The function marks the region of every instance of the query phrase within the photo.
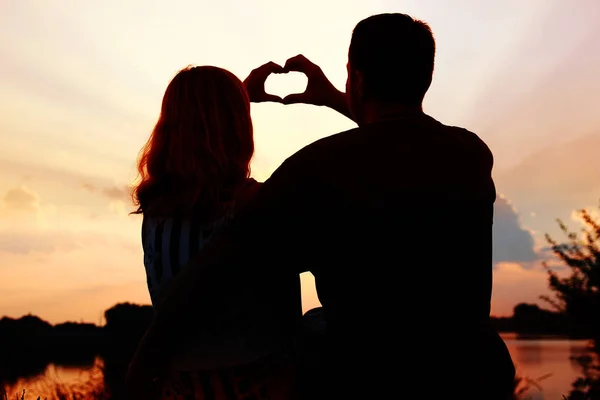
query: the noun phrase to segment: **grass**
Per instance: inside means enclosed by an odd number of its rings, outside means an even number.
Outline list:
[[[36,388],[39,392],[47,393],[46,397],[37,397],[37,400],[82,400],[86,399],[93,400],[110,400],[111,396],[105,388],[101,380],[96,377],[85,384],[74,384],[68,385],[57,382],[48,382]],[[518,376],[515,381],[514,394],[512,400],[529,400],[532,398],[529,391],[534,388],[542,392],[542,381],[550,377],[553,374],[548,374],[534,379],[522,376]],[[27,391],[23,389],[21,393],[17,393],[13,396],[5,392],[0,392],[0,400],[28,400],[26,397]],[[568,400],[569,398],[563,394],[562,399],[555,400]]]
[[[56,384],[45,393],[50,393],[50,397],[46,396],[42,399],[42,397],[38,395],[37,400],[82,400],[86,399],[93,400],[109,400],[110,398],[109,394],[102,389],[81,390],[84,388],[74,387],[70,385]],[[26,391],[24,388],[21,393],[16,393],[15,397],[11,397],[5,392],[1,400],[26,400]]]
[[[48,384],[44,393],[49,393],[49,397],[38,397],[37,400],[82,400],[86,399],[93,400],[110,400],[110,394],[105,391],[103,387],[94,386],[93,384],[77,385],[66,385],[58,383]],[[513,400],[529,400],[527,393],[533,386],[541,390],[540,382],[551,375],[546,375],[534,380],[522,377],[518,377],[515,382],[515,388]],[[14,397],[10,397],[6,392],[0,400],[26,400],[26,390],[23,390],[22,393],[16,393]],[[567,399],[564,395],[563,399]]]
[[[513,396],[513,400],[527,400],[532,397],[527,394],[533,387],[542,392],[543,390],[541,383],[544,380],[552,376],[552,374],[546,374],[536,379],[532,379],[527,377],[518,376],[515,381],[515,387]],[[566,399],[566,398],[563,394],[563,398]]]
[[[95,390],[84,392],[72,387],[60,384],[56,384],[52,389],[51,397],[44,397],[38,396],[36,400],[82,400],[86,399],[95,400],[107,400],[111,398],[101,390]],[[24,388],[21,393],[16,393],[14,399],[16,400],[25,400],[26,391]],[[5,392],[3,395],[2,400],[9,400],[13,399]]]

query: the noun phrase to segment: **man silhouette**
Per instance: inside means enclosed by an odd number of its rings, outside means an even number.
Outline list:
[[[493,156],[483,141],[466,129],[444,125],[423,112],[422,101],[431,83],[434,68],[435,42],[428,25],[403,14],[380,14],[361,21],[353,31],[348,58],[346,92],[341,94],[327,79],[320,68],[301,55],[288,60],[283,69],[272,62],[258,69],[248,90],[253,101],[278,101],[265,93],[263,84],[268,74],[299,70],[309,77],[306,92],[285,97],[281,102],[328,106],[352,118],[359,127],[318,140],[289,157],[262,186],[252,201],[175,282],[138,354],[138,364],[159,365],[161,346],[172,342],[191,315],[202,315],[231,275],[262,282],[256,294],[264,303],[263,314],[278,316],[279,326],[267,329],[284,331],[296,329],[299,312],[298,273],[312,271],[327,327],[317,394],[325,398],[445,398],[510,399],[515,369],[502,340],[489,326],[492,279],[492,234],[493,206],[496,194],[492,176]],[[221,301],[226,303],[228,295],[221,293]]]

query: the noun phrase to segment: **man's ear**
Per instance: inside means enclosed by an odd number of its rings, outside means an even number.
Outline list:
[[[363,75],[360,71],[356,70],[353,72],[354,76],[354,82],[356,93],[359,99],[364,100],[364,79]]]

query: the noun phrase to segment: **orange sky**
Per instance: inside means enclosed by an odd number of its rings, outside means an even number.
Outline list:
[[[135,160],[156,119],[165,87],[176,71],[187,64],[211,64],[227,68],[243,79],[255,67],[270,60],[280,63],[301,52],[320,65],[338,88],[344,88],[347,49],[352,28],[362,17],[381,12],[405,12],[429,22],[437,39],[438,51],[433,85],[425,101],[425,111],[447,124],[459,125],[475,131],[489,144],[496,157],[495,178],[501,198],[496,207],[493,314],[507,314],[520,301],[536,302],[546,291],[546,276],[539,263],[550,256],[542,250],[545,231],[560,238],[554,219],[560,217],[570,222],[572,209],[597,205],[600,198],[600,112],[600,46],[599,41],[600,4],[595,0],[579,0],[576,7],[561,0],[484,2],[477,0],[352,1],[342,0],[291,2],[268,0],[87,1],[67,0],[7,0],[0,2],[0,274],[0,315],[18,316],[31,312],[51,321],[78,320],[101,322],[102,311],[119,301],[148,302],[140,244],[140,218],[126,215],[132,209],[125,187],[135,176]],[[252,175],[263,181],[287,156],[316,139],[353,127],[351,122],[327,109],[298,105],[260,104],[252,106],[257,148]],[[305,77],[290,75],[269,78],[266,89],[279,95],[303,89]],[[304,276],[306,305],[317,303],[311,277]]]

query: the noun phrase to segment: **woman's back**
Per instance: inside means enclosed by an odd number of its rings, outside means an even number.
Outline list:
[[[144,215],[142,225],[142,245],[144,253],[144,264],[146,271],[147,283],[153,307],[159,307],[161,299],[173,278],[187,265],[192,256],[198,253],[209,241],[215,231],[233,217],[233,210],[229,210],[221,216],[212,221],[203,223],[200,219],[192,216],[180,217],[168,217]]]
[[[148,288],[154,309],[160,309],[162,300],[175,288],[174,281],[188,266],[195,255],[201,251],[254,193],[260,185],[250,176],[250,164],[254,151],[253,130],[250,112],[250,101],[243,83],[228,71],[212,66],[184,68],[173,78],[164,95],[160,116],[148,141],[142,150],[138,162],[140,181],[133,194],[138,209],[133,213],[143,214],[142,240]],[[240,276],[228,276],[222,287],[213,287],[206,304],[213,312],[213,317],[200,320],[194,315],[195,310],[185,311],[191,328],[178,331],[175,340],[168,344],[169,369],[173,372],[172,380],[164,382],[165,391],[172,393],[181,389],[193,398],[205,398],[201,393],[195,393],[198,387],[212,392],[225,391],[229,381],[245,380],[251,384],[253,397],[264,398],[263,389],[270,393],[269,398],[283,387],[287,394],[294,374],[280,374],[290,366],[285,353],[291,335],[279,329],[279,320],[263,313],[265,282]],[[249,393],[238,386],[235,398],[246,397]],[[162,398],[172,398],[164,392]]]
[[[194,255],[200,252],[218,230],[234,217],[235,211],[243,207],[259,188],[261,184],[249,177],[237,191],[235,200],[227,205],[222,212],[211,219],[202,218],[202,213],[193,213],[177,216],[163,216],[150,213],[144,214],[142,225],[142,246],[144,254],[144,266],[146,271],[147,283],[153,307],[158,308],[161,299],[173,278],[186,266]]]
[[[166,289],[172,280],[194,255],[204,247],[216,230],[233,217],[233,209],[239,194],[256,185],[256,181],[249,178],[250,164],[254,151],[253,130],[250,112],[250,102],[243,83],[229,71],[210,66],[184,68],[170,81],[163,98],[160,116],[146,144],[141,151],[138,163],[138,170],[141,178],[134,192],[135,203],[138,207],[134,213],[143,214],[142,239],[147,282],[153,306],[158,307]]]

